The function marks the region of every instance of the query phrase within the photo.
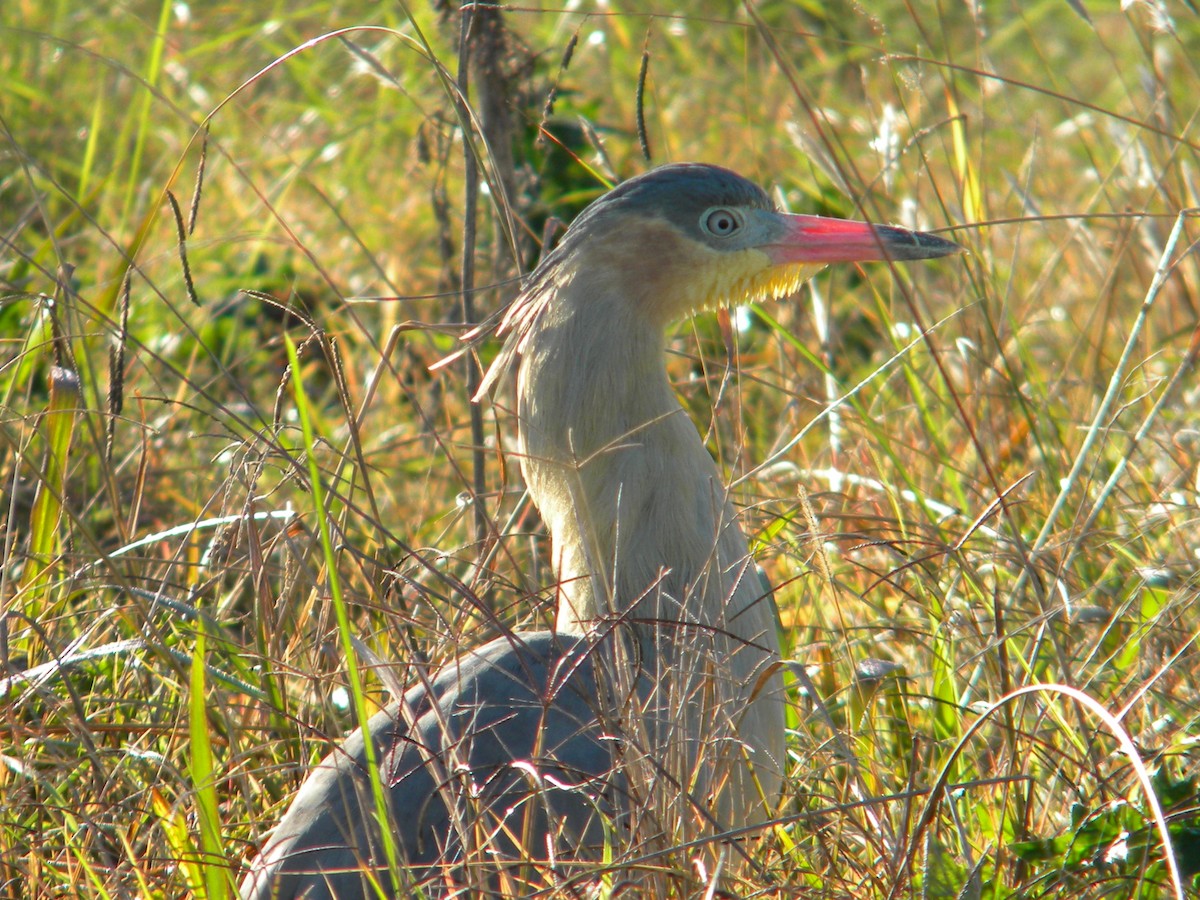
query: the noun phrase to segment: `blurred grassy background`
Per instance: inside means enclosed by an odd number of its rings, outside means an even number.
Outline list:
[[[833,718],[827,722],[796,692],[790,796],[737,892],[838,897],[1162,896],[1171,886],[1150,804],[1109,725],[1054,690],[990,704],[1027,685],[1056,682],[1086,693],[1114,715],[1154,780],[1186,879],[1200,870],[1197,761],[1200,522],[1197,221],[1176,219],[1197,204],[1200,22],[1190,2],[918,3],[696,2],[653,16],[623,2],[508,9],[473,41],[469,120],[448,88],[460,74],[459,11],[412,4],[8,3],[0,6],[0,520],[0,897],[223,896],[312,763],[353,726],[331,585],[346,593],[352,631],[384,658],[443,660],[511,625],[545,624],[553,585],[535,512],[522,499],[507,392],[472,415],[466,362],[428,371],[459,346],[463,241],[474,254],[473,319],[499,310],[535,261],[548,218],[568,219],[609,183],[664,161],[722,162],[767,186],[793,211],[851,215],[947,231],[970,255],[929,266],[830,270],[794,301],[681,325],[670,364],[679,392],[736,486],[760,561],[775,583],[792,657],[809,668]],[[681,896],[703,893],[717,854],[694,850],[661,863]],[[486,167],[477,229],[464,232],[464,133]],[[306,393],[316,440],[303,440],[293,390]],[[299,369],[289,369],[284,335],[302,345]],[[639,98],[650,162],[638,141]],[[372,703],[387,693],[368,675]]]

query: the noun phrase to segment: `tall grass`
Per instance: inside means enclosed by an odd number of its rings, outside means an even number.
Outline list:
[[[1039,3],[1001,5],[693,3],[658,17],[619,5],[504,13],[510,44],[472,74],[468,107],[458,101],[458,17],[415,5],[0,5],[0,481],[3,485],[0,662],[0,896],[223,896],[312,763],[387,696],[386,680],[353,651],[352,637],[386,660],[441,662],[513,625],[547,624],[554,584],[536,514],[522,498],[509,399],[502,392],[472,426],[470,359],[430,372],[462,335],[464,133],[478,158],[484,191],[473,238],[476,318],[500,309],[536,258],[548,218],[570,218],[611,179],[641,171],[638,100],[652,159],[720,161],[772,187],[788,208],[948,229],[971,253],[933,266],[829,270],[793,302],[682,324],[671,347],[677,390],[730,477],[776,594],[796,671],[788,798],[750,867],[725,866],[724,890],[824,897],[1157,897],[1188,889],[1199,869],[1197,596],[1200,592],[1200,314],[1196,226],[1200,21],[1187,3]],[[714,845],[653,859],[676,894],[703,896],[725,862]],[[601,889],[620,894],[620,878],[597,875]],[[1165,823],[1181,876],[1167,865]]]

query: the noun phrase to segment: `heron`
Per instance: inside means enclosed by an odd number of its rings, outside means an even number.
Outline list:
[[[599,861],[651,834],[663,841],[735,833],[769,822],[780,802],[785,764],[785,699],[777,613],[769,587],[756,567],[720,470],[675,394],[665,367],[669,325],[697,311],[787,296],[825,265],[838,262],[925,260],[959,252],[958,244],[931,234],[864,222],[785,213],[753,182],[716,164],[684,163],[662,166],[620,184],[587,207],[527,280],[496,328],[506,338],[475,399],[516,371],[517,449],[527,489],[549,533],[559,601],[553,631],[510,632],[425,675],[314,768],[252,865],[241,887],[246,900],[385,897],[450,894],[468,884],[509,892],[534,861],[561,873],[568,860]]]

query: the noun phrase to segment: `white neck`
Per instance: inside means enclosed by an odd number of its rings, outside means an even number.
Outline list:
[[[558,628],[578,631],[619,613],[636,620],[682,622],[719,628],[777,655],[774,608],[749,557],[747,542],[737,523],[718,470],[666,380],[663,327],[641,318],[628,299],[567,283],[547,305],[524,349],[518,379],[520,442],[526,483],[552,535],[554,558],[562,586]]]

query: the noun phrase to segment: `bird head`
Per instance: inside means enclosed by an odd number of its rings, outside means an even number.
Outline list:
[[[961,251],[959,245],[929,234],[869,223],[780,212],[761,188],[731,171],[715,165],[688,163],[663,166],[625,182],[590,205],[573,224],[553,258],[567,260],[580,277],[618,280],[623,296],[660,325],[698,310],[787,296],[828,263],[928,259]]]
[[[593,202],[573,223],[557,247],[542,262],[502,318],[496,333],[507,336],[506,343],[486,374],[474,399],[479,400],[520,357],[545,314],[557,304],[569,303],[586,316],[601,317],[612,311],[611,304],[623,304],[624,312],[658,328],[697,310],[787,296],[829,263],[880,260],[898,261],[935,258],[961,251],[959,245],[933,235],[890,226],[780,212],[761,188],[726,168],[708,164],[684,163],[663,166],[628,180]],[[596,303],[609,303],[608,309],[592,308]]]

